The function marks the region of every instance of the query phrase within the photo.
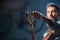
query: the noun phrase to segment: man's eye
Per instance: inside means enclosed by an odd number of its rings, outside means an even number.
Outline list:
[[[58,12],[55,10],[53,11],[51,12]]]
[[[50,13],[50,11],[46,12],[49,13]]]

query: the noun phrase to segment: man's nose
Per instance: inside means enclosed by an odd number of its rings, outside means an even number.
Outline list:
[[[52,12],[50,12],[50,16],[52,16]]]

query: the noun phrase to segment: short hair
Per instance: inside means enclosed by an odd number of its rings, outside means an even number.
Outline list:
[[[46,8],[50,7],[51,6],[55,7],[56,9],[56,11],[57,9],[59,13],[59,9],[58,6],[54,3],[49,3]]]

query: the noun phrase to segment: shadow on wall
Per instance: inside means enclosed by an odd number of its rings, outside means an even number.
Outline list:
[[[5,35],[8,31],[9,33],[9,31],[12,27],[13,26],[16,24],[17,27],[22,27],[24,23],[24,14],[26,9],[28,5],[29,4],[31,3],[26,0],[1,0],[0,3],[1,4],[0,7],[0,31],[1,37],[4,33]],[[14,25],[14,23],[15,23],[15,24]]]

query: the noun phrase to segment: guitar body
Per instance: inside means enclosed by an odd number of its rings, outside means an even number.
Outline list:
[[[48,40],[51,35],[52,35],[52,31],[54,30],[50,29],[47,35],[47,36],[44,37],[43,40]]]

